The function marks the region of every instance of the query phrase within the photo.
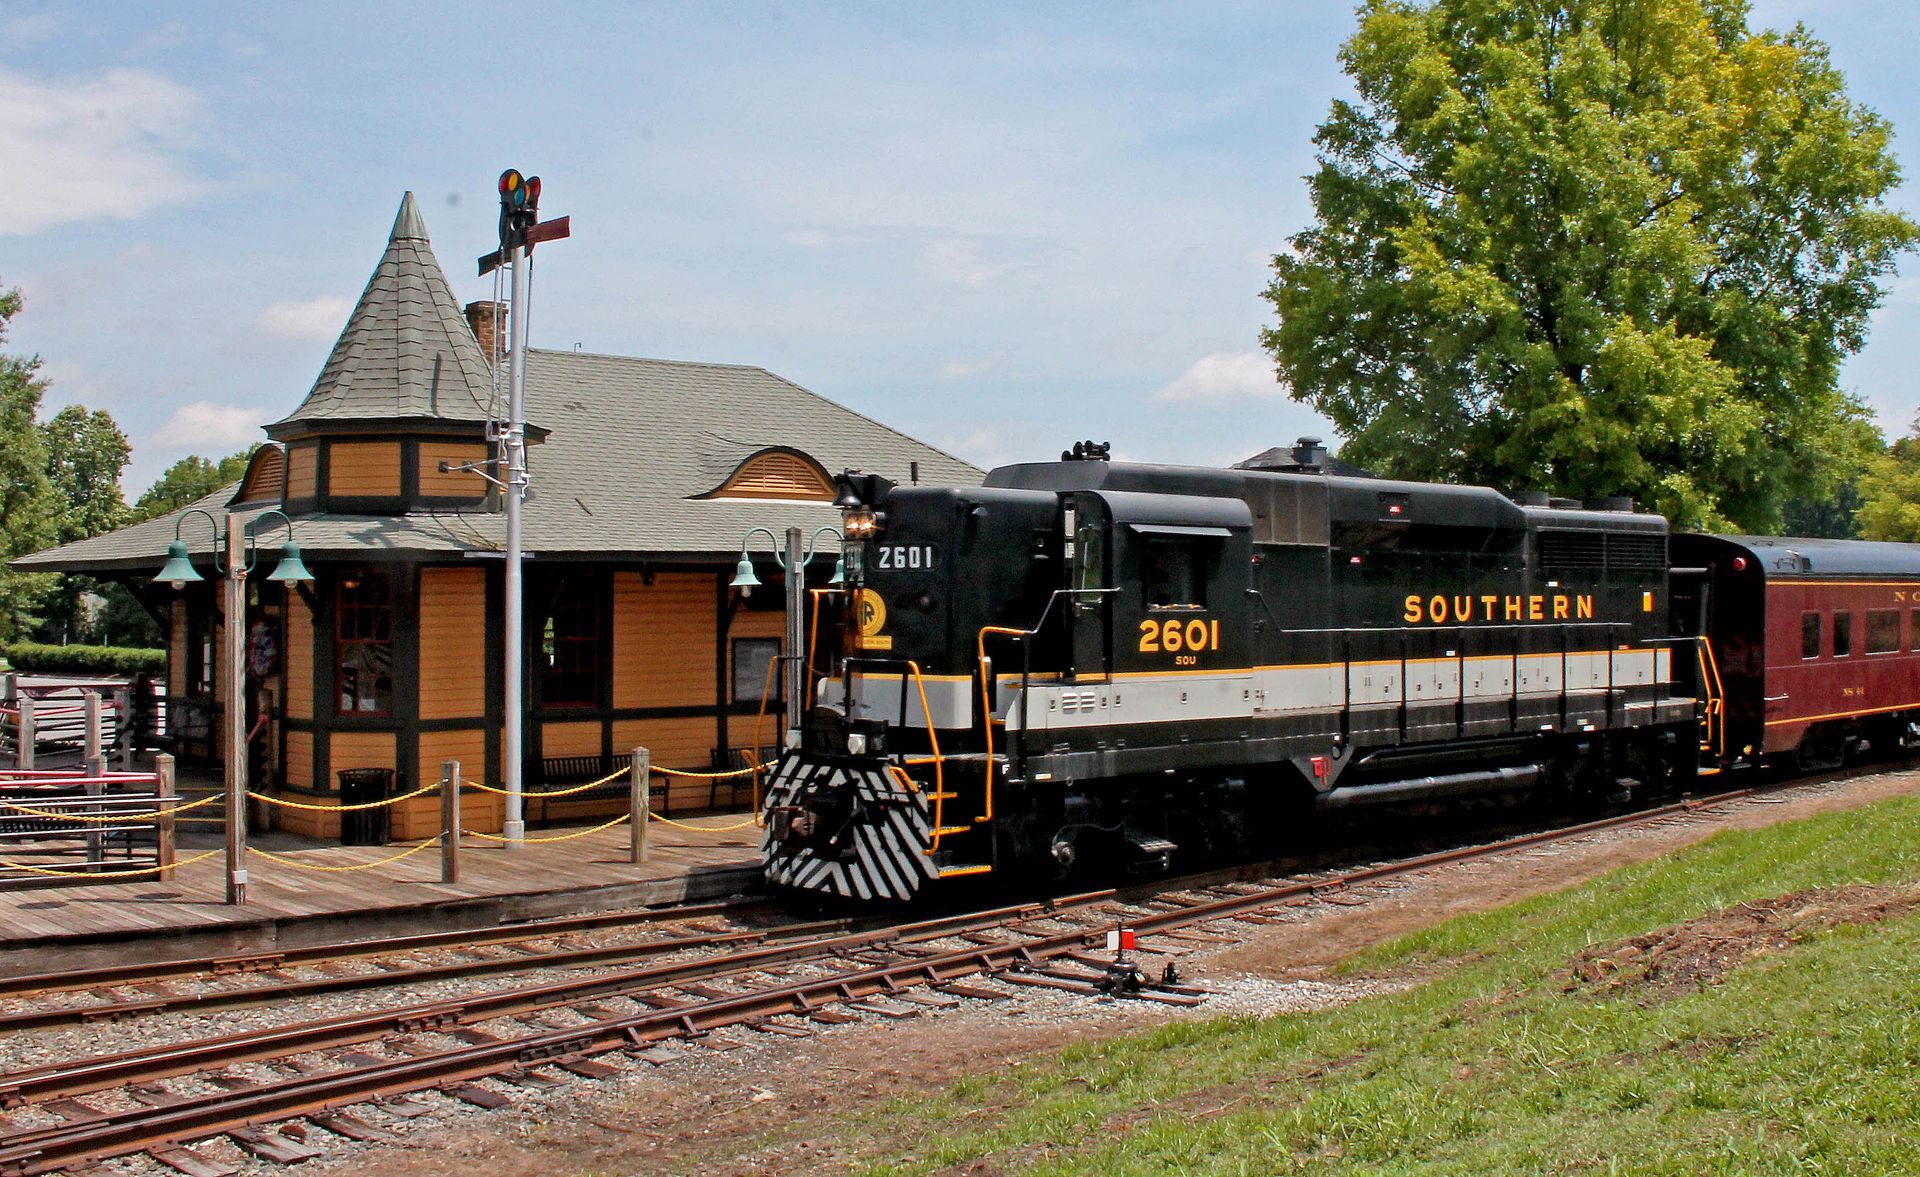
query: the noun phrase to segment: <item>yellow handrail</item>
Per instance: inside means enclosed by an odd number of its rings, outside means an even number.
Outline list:
[[[945,793],[942,756],[925,689],[921,669],[917,662],[908,659],[906,664],[916,683],[930,742],[931,760],[935,770],[934,810],[928,855],[937,852],[942,835]],[[889,770],[898,779],[907,781],[913,791],[920,791],[900,766],[889,766]],[[916,758],[920,763],[925,763],[927,758]]]
[[[1696,639],[1696,652],[1702,675],[1702,681],[1707,693],[1707,720],[1709,749],[1723,762],[1726,757],[1724,686],[1710,639],[1703,637]]]
[[[987,626],[980,629],[976,639],[978,666],[980,673],[983,716],[983,729],[985,733],[985,781],[983,803],[984,812],[975,824],[992,820],[994,788],[993,719],[988,677],[985,669],[988,664],[984,648],[985,637],[990,634],[1028,638],[1027,631],[1009,627]]]

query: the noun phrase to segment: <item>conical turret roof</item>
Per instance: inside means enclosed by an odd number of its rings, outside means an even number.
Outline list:
[[[398,210],[384,254],[362,293],[313,388],[293,414],[267,427],[268,435],[278,439],[359,422],[482,423],[488,420],[492,383],[489,366],[435,258],[414,194],[407,192]]]

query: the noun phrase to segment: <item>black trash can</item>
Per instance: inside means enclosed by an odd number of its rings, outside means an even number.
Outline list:
[[[342,770],[338,774],[341,806],[365,805],[386,800],[392,796],[395,771],[390,768]],[[341,814],[341,845],[383,845],[389,840],[391,807],[376,806],[372,808],[347,810]]]

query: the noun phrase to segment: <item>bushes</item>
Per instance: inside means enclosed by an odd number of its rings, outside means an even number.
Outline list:
[[[0,645],[0,651],[20,672],[81,675],[132,675],[140,673],[163,675],[166,667],[166,655],[164,649],[82,645],[58,645],[27,642]]]

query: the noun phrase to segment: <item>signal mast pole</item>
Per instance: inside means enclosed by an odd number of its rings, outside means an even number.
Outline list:
[[[500,177],[500,250],[478,259],[481,277],[503,264],[511,266],[511,290],[509,307],[510,365],[507,419],[500,437],[503,446],[505,514],[504,754],[503,783],[506,794],[503,835],[508,850],[524,846],[524,731],[525,703],[522,508],[530,480],[526,461],[525,370],[530,292],[530,256],[535,243],[570,236],[570,218],[562,217],[542,224],[537,220],[541,180],[508,168]]]

